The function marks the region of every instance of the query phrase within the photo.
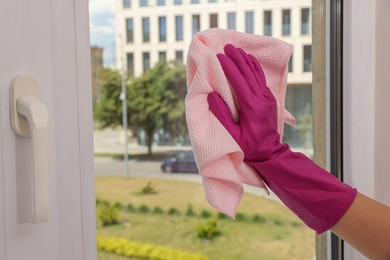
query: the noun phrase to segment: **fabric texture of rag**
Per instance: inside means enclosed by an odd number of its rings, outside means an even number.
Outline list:
[[[196,161],[202,180],[207,201],[215,208],[229,216],[234,218],[238,206],[243,194],[243,183],[262,188],[269,192],[260,177],[252,168],[243,162],[244,156],[242,150],[229,133],[209,109],[207,98],[209,93],[215,91],[224,99],[234,119],[238,121],[238,105],[236,96],[227,79],[216,55],[223,52],[224,46],[229,43],[241,48],[255,57],[260,63],[264,71],[268,85],[277,101],[277,115],[278,131],[282,139],[285,122],[291,125],[295,125],[295,118],[284,108],[288,70],[288,64],[292,51],[292,45],[272,37],[262,36],[221,29],[213,28],[194,35],[187,54],[187,95],[185,100],[187,125]]]

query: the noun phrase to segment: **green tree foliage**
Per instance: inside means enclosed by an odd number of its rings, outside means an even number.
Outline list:
[[[146,142],[148,146],[148,153],[152,156],[152,146],[154,133],[161,128],[170,133],[171,137],[185,136],[187,132],[185,117],[184,99],[186,94],[186,75],[185,66],[182,64],[172,62],[168,63],[159,63],[151,69],[144,73],[142,77],[136,78],[127,83],[127,95],[128,123],[132,130],[143,129],[146,134]],[[121,87],[121,80],[120,75],[117,71],[110,69],[106,69],[101,72],[103,84],[101,98],[98,102],[95,109],[95,118],[99,121],[102,128],[120,126],[122,123],[122,104],[120,99]]]

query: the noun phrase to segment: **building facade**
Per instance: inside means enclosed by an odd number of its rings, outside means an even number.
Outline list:
[[[125,67],[130,77],[136,77],[140,76],[157,62],[175,60],[185,63],[188,48],[193,35],[198,32],[213,27],[236,30],[242,32],[271,36],[281,39],[293,45],[293,54],[289,64],[288,86],[289,85],[286,101],[286,106],[297,119],[299,127],[309,128],[311,109],[311,82],[312,78],[311,65],[311,0],[181,0],[118,0],[116,4],[116,65],[118,69]],[[285,137],[292,145],[303,146],[311,142],[305,133],[302,138],[302,132],[308,132],[304,129],[293,130],[287,127]]]

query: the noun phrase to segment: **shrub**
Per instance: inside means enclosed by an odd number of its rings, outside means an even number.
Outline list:
[[[161,208],[157,206],[153,209],[153,213],[158,214],[164,214],[164,210]]]
[[[188,204],[187,210],[186,212],[186,216],[191,216],[189,217],[195,216],[196,216],[196,215],[191,204]]]
[[[139,207],[138,211],[141,213],[149,213],[150,211],[150,209],[147,205],[143,204]]]
[[[120,202],[115,202],[114,205],[114,207],[120,210],[124,209],[124,205]]]
[[[254,221],[252,222],[260,223],[264,223],[266,222],[266,218],[263,216],[256,214],[255,214],[252,219]]]
[[[217,223],[217,219],[215,218],[211,218],[205,223],[198,223],[196,226],[195,231],[198,238],[211,240],[215,238],[220,235],[221,235],[221,231],[218,228]]]
[[[115,237],[111,238],[99,236],[97,238],[97,247],[99,251],[104,251],[106,252],[124,256],[133,259],[158,260],[184,259],[189,260],[208,260],[207,256],[197,253],[193,253],[180,250],[174,249],[169,248],[158,245],[146,244],[121,238],[117,238]]]
[[[247,221],[248,219],[248,218],[245,214],[241,213],[237,213],[235,217],[236,220],[239,221]]]
[[[103,226],[107,226],[117,224],[119,223],[119,212],[117,208],[113,205],[112,205],[107,201],[103,201],[103,202],[99,204],[98,211],[97,213],[99,218],[102,223]]]
[[[204,218],[210,218],[212,214],[211,213],[210,211],[206,210],[202,210],[201,213],[201,217]]]
[[[217,214],[217,218],[220,219],[226,219],[229,217],[227,215],[221,212],[218,212]]]
[[[178,209],[174,208],[170,208],[168,211],[168,214],[171,215],[180,215],[180,211]]]
[[[127,203],[126,210],[128,212],[136,212],[136,208],[130,203],[128,205]]]
[[[157,194],[158,193],[156,189],[155,190],[155,186],[153,186],[152,182],[148,182],[145,186],[141,188],[141,190],[136,193],[140,195],[144,195]]]

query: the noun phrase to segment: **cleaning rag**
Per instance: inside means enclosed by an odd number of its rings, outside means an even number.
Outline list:
[[[229,133],[209,109],[207,98],[209,93],[215,91],[224,99],[234,119],[238,122],[238,105],[236,101],[236,96],[227,79],[216,55],[223,52],[224,46],[229,43],[253,55],[260,63],[264,71],[268,86],[277,100],[277,115],[278,131],[282,139],[285,122],[291,125],[295,125],[295,119],[284,107],[287,82],[288,64],[292,51],[292,45],[272,37],[262,36],[221,29],[213,28],[198,33],[194,35],[187,54],[187,95],[185,100],[187,124],[195,158],[202,181],[207,201],[218,210],[233,218],[243,194],[243,183],[262,188],[269,192],[260,177],[252,168],[243,162],[244,156],[242,150]]]

